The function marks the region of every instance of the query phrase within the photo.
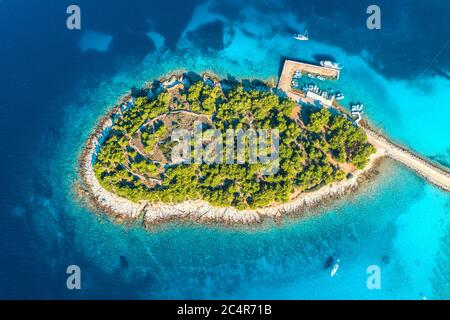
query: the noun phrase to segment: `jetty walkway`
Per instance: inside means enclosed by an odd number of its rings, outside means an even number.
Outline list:
[[[388,156],[393,159],[400,162],[420,175],[433,184],[450,193],[450,170],[431,161],[403,147],[397,145],[381,135],[366,127],[363,127],[368,137],[368,141],[378,149],[384,152],[386,156]]]

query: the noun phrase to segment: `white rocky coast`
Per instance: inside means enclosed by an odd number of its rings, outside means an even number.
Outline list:
[[[379,158],[388,155],[385,146],[374,142],[373,135],[369,134],[370,142],[376,147],[377,152],[371,155],[370,160],[363,170],[355,170],[350,176],[340,181],[322,187],[314,191],[297,193],[289,202],[252,210],[239,210],[233,207],[213,207],[203,200],[187,201],[172,204],[164,203],[153,203],[143,200],[136,203],[109,192],[101,186],[94,173],[93,165],[97,151],[113,124],[112,119],[120,115],[123,109],[130,107],[131,96],[125,96],[118,105],[102,119],[97,127],[87,140],[86,146],[80,158],[82,185],[95,207],[106,213],[124,220],[137,220],[142,221],[143,225],[151,225],[176,220],[188,220],[206,223],[241,224],[252,224],[259,223],[266,219],[277,219],[286,215],[296,214],[306,208],[311,208],[322,204],[326,201],[340,197],[354,189],[367,177]],[[182,82],[184,80],[172,75],[165,81],[161,80],[161,83],[170,85],[176,81]]]

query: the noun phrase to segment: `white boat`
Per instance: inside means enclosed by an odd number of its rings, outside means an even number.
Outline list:
[[[302,34],[298,33],[300,34],[294,34],[294,37],[296,40],[305,41],[309,40],[309,36],[307,30],[304,30],[306,31]]]
[[[332,277],[335,276],[339,268],[339,264],[340,260],[339,258],[336,263],[333,267],[330,273],[331,278]]]
[[[318,79],[322,81],[327,80],[325,78],[321,76],[317,76],[317,80]]]
[[[314,78],[316,77],[312,74],[308,73],[307,76],[310,78]]]
[[[295,70],[293,77],[296,78],[301,78],[302,76],[302,72],[298,70],[296,72]]]
[[[337,94],[336,92],[336,96],[335,99],[337,100],[341,100],[345,98],[344,94],[340,92],[338,92]]]
[[[327,67],[337,69],[341,69],[344,67],[341,64],[334,62],[326,60],[322,60],[324,61],[320,61],[320,65],[324,67]]]

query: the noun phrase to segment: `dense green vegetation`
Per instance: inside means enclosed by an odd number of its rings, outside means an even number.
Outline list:
[[[344,179],[347,173],[340,168],[340,163],[352,163],[358,168],[364,167],[374,149],[368,142],[363,130],[355,126],[342,115],[335,115],[326,109],[306,111],[304,121],[291,117],[296,103],[286,98],[281,98],[270,90],[261,90],[245,87],[240,83],[233,84],[228,90],[222,90],[220,86],[211,86],[201,81],[197,81],[187,88],[182,87],[177,91],[163,90],[152,98],[142,97],[135,98],[135,106],[124,112],[116,121],[108,137],[101,147],[94,165],[95,174],[104,188],[133,201],[144,200],[170,202],[178,202],[190,199],[203,199],[216,206],[234,206],[240,209],[263,207],[276,202],[286,202],[294,191],[308,191],[332,182]],[[280,134],[279,171],[273,175],[262,175],[261,170],[265,165],[260,163],[252,164],[185,164],[173,165],[160,163],[150,157],[156,147],[163,153],[168,153],[171,139],[167,140],[167,128],[161,123],[155,123],[151,126],[144,125],[154,118],[180,108],[187,110],[210,117],[216,128],[225,134],[225,129],[278,129]],[[142,153],[130,144],[130,140],[139,138],[144,149]]]
[[[153,151],[155,146],[161,139],[166,133],[166,129],[164,125],[160,123],[155,123],[150,130],[145,130],[141,133],[142,141],[145,150],[147,154],[151,154]]]

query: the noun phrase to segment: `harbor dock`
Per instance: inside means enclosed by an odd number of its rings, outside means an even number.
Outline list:
[[[301,72],[301,74],[306,75],[310,74],[315,77],[322,77],[326,79],[333,80],[339,80],[340,70],[334,68],[300,62],[292,60],[285,60],[278,84],[278,89],[284,91],[288,97],[296,101],[302,100],[303,102],[312,103],[316,100],[320,101],[324,104],[330,106],[333,101],[327,102],[327,100],[320,97],[313,93],[306,94],[298,90],[293,90],[291,86],[291,82],[296,72]]]
[[[429,159],[415,153],[410,150],[391,141],[386,137],[378,133],[367,125],[361,125],[368,137],[368,141],[387,156],[403,164],[417,173],[431,183],[445,191],[450,192],[450,169],[435,163]],[[311,74],[315,76],[320,76],[330,80],[332,79],[337,80],[339,77],[340,70],[335,68],[325,67],[289,60],[285,60],[278,84],[278,89],[282,90],[291,99],[300,104],[311,104],[315,105],[320,104],[324,107],[332,107],[345,114],[349,114],[335,101],[331,100],[331,103],[325,98],[319,95],[312,95],[308,90],[306,93],[301,90],[294,89],[291,84],[296,72],[300,72],[303,74]]]

